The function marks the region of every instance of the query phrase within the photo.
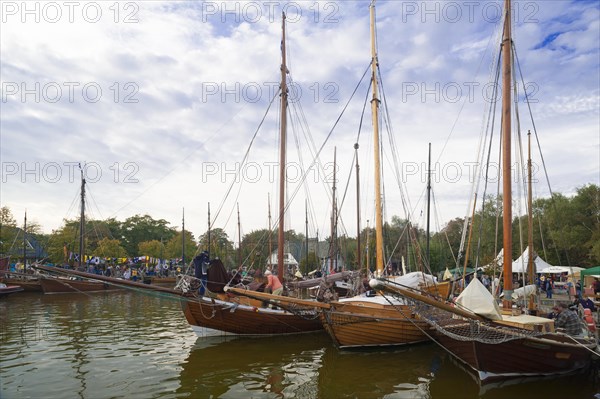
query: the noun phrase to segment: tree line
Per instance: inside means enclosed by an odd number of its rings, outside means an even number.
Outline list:
[[[265,229],[251,231],[242,237],[241,245],[237,247],[224,230],[218,228],[210,230],[210,249],[208,243],[208,231],[197,238],[188,230],[182,238],[182,232],[163,219],[155,219],[148,215],[135,215],[122,222],[115,219],[85,221],[85,254],[109,258],[148,256],[165,259],[182,258],[182,241],[185,241],[185,259],[189,262],[198,251],[209,250],[211,257],[220,257],[228,267],[246,266],[263,268],[271,252],[277,250],[276,233]],[[591,184],[579,188],[574,196],[568,197],[556,192],[551,198],[541,198],[533,201],[533,249],[550,264],[588,267],[600,264],[600,187]],[[457,218],[450,221],[438,232],[431,234],[429,266],[435,272],[462,265],[467,258],[469,267],[486,265],[494,259],[502,246],[501,218],[502,214],[501,197],[487,196],[467,227],[472,230],[470,243],[459,253],[465,218]],[[400,270],[403,262],[409,271],[419,270],[427,261],[424,251],[427,236],[424,230],[397,216],[393,216],[390,221],[384,223],[384,252],[389,264]],[[340,236],[333,244],[330,237],[325,237],[317,243],[316,237],[309,237],[309,249],[307,254],[305,235],[289,229],[286,233],[286,250],[299,260],[302,273],[316,269],[324,258],[333,255],[342,259],[347,268],[357,268],[357,237]],[[79,220],[65,220],[62,227],[45,235],[38,224],[28,222],[27,235],[34,237],[44,248],[50,263],[64,263],[68,254],[79,252]],[[9,207],[1,207],[0,212],[0,253],[18,258],[22,252],[17,238],[22,232]],[[364,228],[361,232],[361,262],[363,269],[368,263],[371,270],[375,269],[375,233],[373,228]],[[527,244],[527,216],[514,218],[513,227],[513,259],[518,258]],[[336,248],[335,255],[330,249]]]

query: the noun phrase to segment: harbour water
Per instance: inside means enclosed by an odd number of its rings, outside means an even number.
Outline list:
[[[433,343],[397,349],[348,351],[337,351],[325,333],[265,338],[197,338],[185,321],[178,300],[164,296],[123,290],[109,293],[45,295],[32,293],[16,294],[0,300],[0,398],[294,398],[595,398],[600,391],[599,373],[595,369],[578,375],[540,380],[526,380],[500,386],[479,386],[472,375],[455,362],[443,349]]]

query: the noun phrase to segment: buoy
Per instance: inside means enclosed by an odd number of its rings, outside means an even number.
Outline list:
[[[591,332],[595,332],[596,330],[596,326],[592,315],[591,310],[586,308],[585,310],[584,308],[584,320],[586,323],[588,328]]]

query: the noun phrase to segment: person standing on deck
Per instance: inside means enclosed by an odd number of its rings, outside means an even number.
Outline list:
[[[555,325],[557,328],[561,328],[565,330],[566,334],[573,336],[581,334],[582,330],[580,320],[576,313],[569,309],[567,304],[563,303],[560,303],[556,306],[552,308],[558,315],[555,321]]]
[[[600,293],[600,280],[597,278],[595,278],[593,284],[592,289],[593,287],[594,293],[596,295]]]
[[[553,289],[553,282],[551,278],[547,278],[546,281],[546,287],[545,285],[546,291],[546,298],[552,299]]]
[[[582,287],[581,280],[577,280],[576,284],[575,282],[576,298],[581,299],[582,299]]]
[[[267,270],[264,275],[267,277],[267,284],[265,288],[265,290],[269,288],[271,289],[273,295],[281,295],[283,291],[283,286],[279,279],[276,275],[273,275],[271,271]]]

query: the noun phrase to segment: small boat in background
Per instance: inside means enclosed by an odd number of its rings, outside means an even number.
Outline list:
[[[14,293],[23,291],[23,288],[18,286],[13,285],[9,286],[3,283],[0,283],[0,298],[8,295]]]
[[[78,279],[72,279],[60,277],[44,276],[40,278],[41,287],[45,294],[75,293],[84,292],[98,292],[119,289],[118,286],[111,285],[101,281],[97,281]]]
[[[15,286],[21,287],[24,291],[31,292],[42,292],[42,289],[39,276],[20,274],[9,273],[0,280],[6,285]]]

